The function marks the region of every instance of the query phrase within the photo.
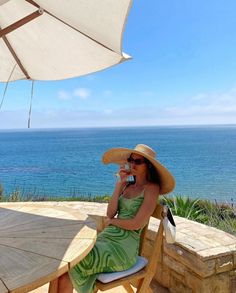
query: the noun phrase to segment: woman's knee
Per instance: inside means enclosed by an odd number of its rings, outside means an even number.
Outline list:
[[[73,292],[73,287],[68,273],[64,273],[66,274],[61,275],[59,278],[58,286],[59,292]]]
[[[65,282],[69,280],[69,276],[68,273],[66,273],[64,274],[59,277],[59,282]]]

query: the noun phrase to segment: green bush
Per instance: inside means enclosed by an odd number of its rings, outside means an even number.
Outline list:
[[[219,204],[216,201],[215,203],[205,200],[201,200],[198,204],[199,207],[203,207],[203,214],[201,219],[199,219],[200,222],[210,226],[212,226],[225,231],[234,235],[236,235],[236,213],[233,203],[231,206],[227,204],[223,203]]]
[[[208,200],[193,199],[189,197],[183,196],[176,196],[169,198],[163,197],[164,203],[168,205],[172,211],[173,214],[193,220],[219,229],[234,235],[236,235],[236,212],[235,208],[233,204],[229,205],[224,203],[220,204],[212,202]]]
[[[197,204],[199,201],[199,199],[192,199],[186,196],[176,196],[172,198],[167,198],[165,197],[163,198],[165,203],[167,204],[172,211],[173,214],[176,215],[189,219],[194,220],[196,221],[200,216],[201,218],[201,213],[203,210],[203,208],[199,208],[197,205]]]

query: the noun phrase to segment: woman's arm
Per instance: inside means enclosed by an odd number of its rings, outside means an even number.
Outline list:
[[[117,182],[112,196],[109,202],[107,209],[107,216],[108,218],[112,218],[117,214],[118,208],[118,203],[119,197],[125,188],[125,187],[127,184],[127,178],[129,175],[129,174],[123,165],[121,165],[119,171],[120,180]]]
[[[108,204],[107,211],[107,217],[109,218],[113,218],[117,213],[118,208],[118,204],[119,196],[121,195],[123,188],[124,190],[125,184],[126,183],[118,182],[117,182],[112,196]]]
[[[128,230],[137,230],[144,227],[147,222],[154,211],[157,203],[157,199],[159,195],[159,186],[155,184],[149,184],[145,189],[145,193],[144,200],[139,210],[133,219],[121,219],[115,218],[108,216],[109,219],[106,222],[107,225],[111,224],[118,227]]]

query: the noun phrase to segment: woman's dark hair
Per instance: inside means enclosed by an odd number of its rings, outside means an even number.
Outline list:
[[[148,168],[148,178],[147,178],[149,182],[160,184],[160,178],[158,173],[156,169],[153,165],[149,160],[145,158],[145,161]]]

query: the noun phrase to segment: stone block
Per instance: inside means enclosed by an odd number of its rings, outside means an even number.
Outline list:
[[[201,258],[206,260],[212,258],[210,259],[215,258],[230,255],[232,255],[232,253],[231,249],[227,246],[220,246],[209,249],[200,251],[198,251],[198,254]]]
[[[232,279],[230,281],[230,293],[236,293],[236,278]]]
[[[186,268],[184,265],[172,258],[165,254],[164,253],[163,259],[163,263],[168,267],[175,271],[179,274],[183,276],[184,276],[184,275]]]
[[[190,272],[186,272],[185,277],[185,284],[190,288],[191,288],[194,293],[205,293],[201,290],[203,290],[203,285],[204,279],[200,278],[195,274]]]
[[[217,275],[212,276],[208,278],[203,279],[190,272],[186,272],[185,280],[185,284],[192,289],[194,293],[222,293],[230,293],[230,281],[229,274],[225,273]]]
[[[211,283],[211,290],[213,290],[208,292],[222,293],[225,293],[230,292],[230,278],[229,273],[223,273],[215,275]]]
[[[231,270],[229,273],[230,277],[234,278],[235,277],[236,279],[236,270]]]
[[[229,271],[233,269],[233,256],[231,255],[227,255],[229,256],[225,256],[218,258],[217,257],[216,264],[216,272],[217,274],[220,273]]]
[[[201,277],[208,277],[215,274],[215,268],[216,264],[214,259],[209,259],[205,261],[200,258],[199,257],[196,253],[191,253],[182,248],[177,248],[176,250],[176,247],[172,245],[165,245],[164,248],[164,252],[173,258],[178,262],[186,266],[189,270],[194,272]]]
[[[185,280],[182,275],[180,275],[177,273],[173,271],[172,270],[170,281],[170,286],[169,288],[170,292],[175,293],[193,293],[193,290],[186,285]]]
[[[193,237],[191,237],[187,234],[182,233],[178,233],[177,240],[180,247],[183,247],[183,249],[193,252],[197,252],[201,250],[205,250],[210,248],[213,246],[210,244],[205,242],[200,239]]]

